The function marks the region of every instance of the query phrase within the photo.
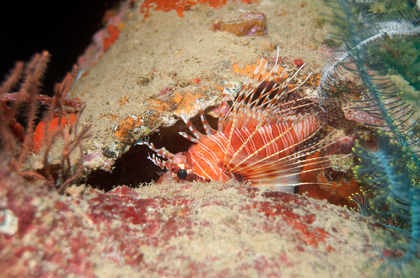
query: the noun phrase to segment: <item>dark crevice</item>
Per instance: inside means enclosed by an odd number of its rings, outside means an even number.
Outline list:
[[[110,191],[116,186],[125,185],[131,187],[137,187],[142,183],[149,183],[158,180],[161,174],[167,171],[156,166],[147,158],[149,153],[154,153],[146,146],[143,145],[133,146],[127,152],[117,159],[113,166],[113,170],[109,172],[102,170],[98,170],[91,172],[84,182],[93,187],[101,190]],[[160,128],[159,131],[149,136],[149,141],[153,143],[157,149],[164,147],[173,154],[186,151],[193,143],[183,137],[177,133],[181,131],[191,134],[183,121],[179,119],[173,126],[165,128]],[[200,132],[204,132],[198,115],[192,119],[193,124]],[[215,128],[217,125],[217,120],[209,116],[207,118],[211,126]]]

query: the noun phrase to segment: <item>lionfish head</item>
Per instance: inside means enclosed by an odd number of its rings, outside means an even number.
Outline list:
[[[152,161],[155,165],[160,167],[162,169],[167,169],[167,171],[159,178],[158,183],[174,182],[195,181],[204,181],[201,177],[195,174],[193,165],[187,159],[186,152],[181,152],[173,154],[164,148],[158,149],[146,138],[146,139],[139,141],[134,145],[145,145],[155,152],[152,155],[148,154],[148,159]],[[165,160],[161,159],[164,158]]]

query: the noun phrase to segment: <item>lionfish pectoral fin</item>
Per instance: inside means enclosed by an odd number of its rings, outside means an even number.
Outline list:
[[[251,182],[252,186],[266,186],[272,189],[272,190],[284,192],[293,193],[295,186],[299,185],[300,163],[298,159],[289,158],[286,163],[277,159],[260,157],[255,155],[249,155],[242,151],[237,153],[230,165],[226,165],[227,172],[228,171],[235,168],[232,173],[240,175],[243,179]],[[234,167],[239,164],[240,166]]]

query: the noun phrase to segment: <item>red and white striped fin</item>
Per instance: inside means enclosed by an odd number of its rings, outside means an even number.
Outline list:
[[[170,170],[175,168],[179,168],[179,167],[173,160],[173,159],[175,155],[170,152],[164,148],[158,149],[150,142],[148,142],[148,137],[144,140],[139,141],[134,145],[145,145],[155,152],[152,155],[148,154],[148,159],[152,161],[154,164],[162,169],[166,168]],[[158,157],[159,156],[164,158],[167,160],[165,161],[164,161]],[[158,155],[157,157],[156,154]]]
[[[233,113],[233,119],[231,123],[231,126],[229,131],[228,142],[226,149],[225,154],[223,161],[226,162],[227,155],[229,154],[228,150],[230,149],[231,145],[232,137],[234,132],[236,121],[236,113]],[[234,112],[236,111],[234,110],[233,110]]]
[[[243,86],[230,110],[226,114],[222,122],[225,125],[227,125],[232,113],[236,110],[236,113],[241,113],[247,116],[238,115],[238,121],[234,127],[237,128],[241,128],[248,124],[246,120],[254,117],[261,118],[257,114],[263,111],[261,108],[257,111],[253,111],[252,106],[248,103],[252,102],[252,95],[254,95],[259,88],[263,82],[269,82],[273,79],[273,75],[277,72],[279,67],[278,63],[279,51],[278,47],[277,54],[276,63],[268,74],[263,78],[259,75],[258,81],[256,85],[251,84],[251,79],[246,78]],[[254,76],[258,75],[260,70],[263,65],[263,60],[262,58],[259,66],[257,66],[254,72]],[[262,71],[262,74],[266,73],[268,66],[268,62],[266,62]],[[219,131],[225,129],[219,127]],[[246,121],[241,121],[242,117]]]
[[[295,119],[300,118],[304,118],[303,112],[306,107],[311,107],[310,97],[300,97],[297,93],[301,86],[311,77],[310,73],[303,81],[296,85],[291,89],[289,88],[292,81],[303,67],[302,66],[290,77],[282,84],[276,83],[283,76],[287,69],[284,69],[280,77],[276,76],[279,66],[277,62],[269,73],[264,76],[260,74],[256,84],[252,84],[249,78],[247,78],[233,105],[224,118],[219,120],[219,126],[218,131],[226,131],[226,127],[230,125],[233,113],[236,113],[237,120],[234,127],[239,129],[247,127],[254,127],[259,122],[263,121],[267,124],[274,124],[283,121],[285,117],[292,115]],[[260,68],[262,64],[256,68],[255,74],[259,73]],[[264,66],[263,73],[266,71],[268,63],[267,61]],[[276,82],[272,82],[274,79]]]
[[[243,151],[237,154],[237,159],[243,160],[242,166],[231,172],[238,175],[244,179],[250,181],[253,186],[261,186],[259,185],[267,186],[274,190],[288,192],[293,192],[293,187],[299,184],[299,171],[294,167],[290,167],[290,165],[281,163],[280,161],[272,159],[264,159],[258,156],[250,156]]]
[[[242,151],[237,153],[234,162],[241,161],[238,165],[232,167],[235,163],[226,166],[227,171],[239,175],[245,180],[249,180],[253,186],[264,185],[262,186],[267,186],[274,190],[286,192],[294,192],[294,187],[298,186],[305,183],[300,182],[300,175],[303,173],[302,170],[303,165],[308,166],[316,166],[314,167],[306,167],[309,169],[304,172],[315,172],[326,168],[329,161],[328,156],[320,156],[303,160],[299,159],[299,155],[295,153],[279,159],[273,159],[274,156],[262,157],[252,154],[250,155]],[[301,155],[309,156],[319,151],[322,151],[325,147],[320,144],[317,146],[313,145],[309,149],[300,151]]]
[[[170,160],[174,157],[174,154],[173,154],[163,147],[161,149],[157,149],[154,145],[153,143],[149,142],[148,141],[147,137],[145,140],[142,140],[135,143],[134,145],[146,145],[158,155],[165,158],[165,159]]]
[[[272,131],[272,127],[269,128],[270,132],[267,130],[256,128],[256,131],[251,134],[250,138],[242,142],[242,146],[239,147],[237,152],[227,157],[230,160],[225,160],[225,165],[235,165],[229,170],[233,171],[240,166],[246,161],[235,158],[237,154],[249,141],[254,140],[254,135],[258,134],[261,137],[267,138],[264,145],[256,149],[254,147],[254,152],[248,157],[257,156],[263,150],[267,149],[265,159],[284,157],[291,153],[305,142],[316,136],[317,132],[321,129],[317,124],[317,120],[313,123],[309,117],[307,120],[293,124],[284,123],[278,125],[278,135],[274,137]],[[280,141],[283,147],[277,150],[274,149],[270,150],[269,147],[276,146]]]
[[[149,153],[147,158],[153,162],[154,164],[162,169],[166,169],[164,168],[170,169],[171,167],[171,161],[164,161],[160,159],[153,153],[151,156]]]
[[[309,156],[315,153],[324,149],[330,144],[324,146],[324,140],[320,140],[315,143],[306,147],[300,149],[300,150],[293,152],[293,154],[284,156],[276,160],[277,161],[282,164],[294,165],[293,168],[299,168],[301,165],[291,164],[290,159],[293,158],[297,158]],[[281,155],[297,148],[300,146],[304,146],[305,142],[314,141],[317,135],[320,130],[320,128],[305,138],[294,143],[285,148],[271,154],[263,158],[259,162],[260,166],[264,166],[264,161],[267,160],[267,165],[271,163],[271,159],[277,155]],[[233,170],[240,167],[245,172],[248,168],[253,168],[255,164],[249,163],[244,164],[245,160],[241,161],[237,160],[232,162],[232,164],[236,165]],[[256,151],[249,156],[257,156],[258,152],[268,147],[274,140],[274,139]]]
[[[200,139],[205,137],[206,135],[203,134],[196,129],[192,123],[189,117],[185,116],[186,115],[181,115],[181,117],[188,128],[195,137],[196,139]]]
[[[199,140],[184,132],[178,132],[178,134],[190,141],[194,143],[199,143]]]
[[[204,128],[205,132],[206,132],[207,136],[211,136],[215,131],[215,130],[211,128],[208,122],[204,112],[204,108],[199,100],[197,98],[197,103],[199,106],[199,111],[200,119]]]
[[[303,165],[308,166],[312,166],[323,165],[316,168],[312,168],[305,171],[305,173],[310,172],[321,170],[326,168],[329,161],[328,156],[321,156],[313,158],[302,160],[293,155],[289,155],[286,160],[262,159],[264,158],[257,157],[257,160],[250,158],[251,159],[246,158],[247,162],[243,164],[244,167],[239,169],[240,172],[247,173],[252,173],[252,178],[258,178],[258,180],[264,180],[265,178],[269,179],[269,176],[267,174],[267,169],[271,169],[273,165],[280,168],[270,170],[270,172],[275,172],[277,176],[284,178],[299,176],[302,172],[301,170]],[[295,186],[301,183],[297,183],[292,185]],[[251,164],[249,160],[254,160]]]
[[[229,170],[234,171],[240,164],[244,162],[244,160],[238,159],[236,157],[251,140],[253,140],[254,135],[259,131],[264,121],[260,121],[262,122],[259,122],[255,129],[242,144],[234,154],[230,156],[225,156],[224,164],[227,165],[234,165],[236,166]],[[258,149],[252,154],[249,157],[257,155],[258,153],[276,142],[279,139],[292,129],[292,125],[291,127],[287,129],[282,133],[281,133],[276,137],[271,140],[266,144],[262,147]],[[226,160],[226,158],[229,158],[229,161]]]
[[[195,127],[192,123],[190,118],[188,116],[182,115],[181,116],[181,117],[188,128],[195,137],[191,136],[184,132],[179,132],[179,134],[188,140],[194,143],[198,143],[200,138],[202,138],[206,136],[210,136],[216,132],[209,124],[205,115],[203,106],[199,100],[197,100],[197,104],[199,105],[199,115],[204,129],[206,133],[206,135],[203,134],[195,128]]]

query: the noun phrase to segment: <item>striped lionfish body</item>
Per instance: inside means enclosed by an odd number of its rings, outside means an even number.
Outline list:
[[[267,72],[268,61],[259,65],[253,75],[260,75],[256,84],[252,84],[252,79],[247,78],[242,88],[234,102],[225,115],[219,114],[218,129],[214,130],[207,121],[202,107],[199,111],[201,120],[206,134],[200,133],[192,124],[189,118],[183,116],[183,120],[194,136],[181,132],[180,134],[194,143],[186,152],[172,154],[164,148],[156,149],[153,144],[146,141],[141,141],[136,144],[145,144],[166,160],[162,160],[155,155],[148,157],[158,166],[169,169],[163,177],[173,180],[203,180],[226,181],[232,179],[250,182],[253,186],[264,185],[276,190],[291,192],[295,186],[300,184],[299,179],[304,158],[322,149],[322,139],[321,124],[314,114],[314,103],[308,99],[299,95],[299,90],[309,77],[299,84],[295,86],[291,84],[301,68],[292,76],[287,78],[286,69],[279,75],[279,67],[276,63],[271,71]],[[323,162],[326,158],[321,156],[305,162],[316,166]]]

